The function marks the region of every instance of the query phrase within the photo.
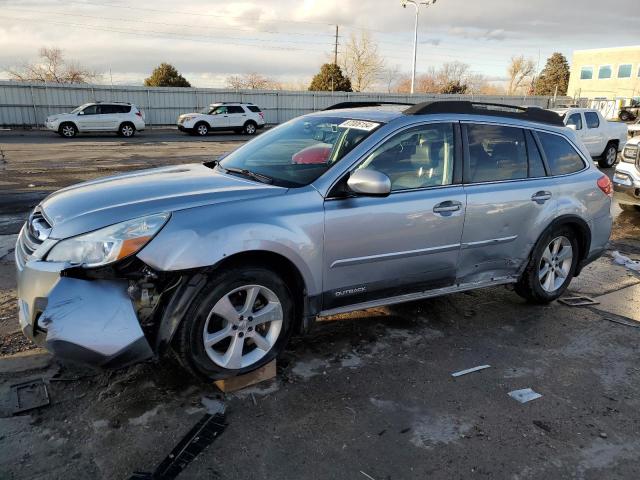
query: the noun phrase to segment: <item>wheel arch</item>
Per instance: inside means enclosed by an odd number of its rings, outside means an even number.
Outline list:
[[[579,247],[577,268],[573,276],[578,276],[581,270],[581,266],[588,256],[591,244],[591,231],[587,221],[576,215],[563,215],[554,219],[542,232],[538,237],[532,247],[528,258],[530,258],[541,239],[550,231],[556,228],[565,226],[570,228],[575,232]]]
[[[178,286],[159,314],[159,324],[156,336],[155,345],[156,352],[163,353],[171,342],[193,301],[205,285],[209,276],[222,270],[244,266],[260,267],[267,268],[280,275],[291,292],[294,304],[294,332],[303,333],[309,330],[319,309],[318,300],[314,297],[309,297],[306,284],[303,275],[292,261],[283,255],[272,251],[264,250],[251,250],[237,253],[224,258],[214,265],[209,267],[184,272]]]

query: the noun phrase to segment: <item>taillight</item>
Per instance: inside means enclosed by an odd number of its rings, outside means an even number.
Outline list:
[[[259,112],[260,117],[263,119],[264,119],[264,113],[263,112]]]
[[[611,181],[608,176],[604,175],[597,180],[597,185],[604,194],[610,197],[614,196],[613,195],[613,186]]]
[[[138,110],[135,114],[141,118],[142,118],[142,113],[139,111]]]

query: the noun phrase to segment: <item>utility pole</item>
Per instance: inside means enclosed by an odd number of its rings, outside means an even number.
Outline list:
[[[334,64],[337,65],[338,63],[338,45],[339,31],[339,27],[337,24],[335,27],[335,37],[334,56]]]
[[[422,2],[414,0],[402,0],[401,5],[402,3],[403,8],[407,8],[407,4],[412,4],[415,8],[415,15],[414,36],[413,55],[412,66],[411,89],[411,94],[415,93],[414,92],[416,70],[417,48],[418,31],[418,27],[419,9],[421,5],[427,7],[436,3],[437,0],[431,0]]]

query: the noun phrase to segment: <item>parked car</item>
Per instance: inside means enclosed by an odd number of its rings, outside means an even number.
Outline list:
[[[632,124],[628,125],[628,134],[631,138],[632,137],[636,135],[640,132],[640,119],[636,121]]]
[[[459,101],[418,104],[412,107],[386,106],[325,110],[291,120],[252,140],[219,161],[146,170],[82,183],[51,194],[36,207],[19,234],[16,250],[20,326],[25,334],[58,356],[109,367],[136,362],[173,350],[186,368],[202,378],[220,378],[245,373],[270,361],[282,350],[293,332],[307,332],[315,318],[497,285],[513,284],[517,293],[532,303],[546,304],[558,298],[584,266],[604,253],[611,230],[611,181],[593,165],[585,146],[557,115],[547,110],[501,107]],[[324,163],[291,161],[302,151],[317,145],[324,151],[327,143],[333,146]]]
[[[627,140],[627,128],[626,124],[619,122],[614,122],[606,120],[598,110],[582,108],[556,109],[555,111],[563,118],[565,124],[570,128],[574,129],[578,137],[584,144],[592,157],[597,158],[599,166],[603,168],[610,168],[615,164],[618,153],[622,151]]]
[[[623,210],[640,210],[640,136],[630,138],[621,155],[621,161],[617,166],[613,178],[614,191],[615,198]]]
[[[146,128],[143,112],[136,106],[129,103],[107,102],[94,102],[81,105],[69,113],[58,114],[47,117],[45,127],[49,130],[57,132],[61,136],[68,138],[75,137],[78,133],[97,132],[113,132],[125,137],[133,137],[137,131],[142,131]]]
[[[262,129],[265,125],[264,114],[259,107],[250,103],[235,103],[225,102],[212,104],[198,113],[181,114],[177,119],[178,130],[202,136],[206,135],[211,131],[220,131],[229,130],[238,133],[244,133],[250,135],[255,134],[258,129]]]

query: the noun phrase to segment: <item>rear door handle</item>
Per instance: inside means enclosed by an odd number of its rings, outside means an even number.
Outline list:
[[[551,199],[552,195],[551,192],[545,191],[540,191],[536,193],[531,197],[532,202],[533,201],[534,201],[539,204],[542,204],[548,200]]]
[[[450,214],[457,211],[461,210],[462,206],[462,203],[457,201],[452,201],[448,200],[438,204],[433,207],[433,212],[440,214]]]

